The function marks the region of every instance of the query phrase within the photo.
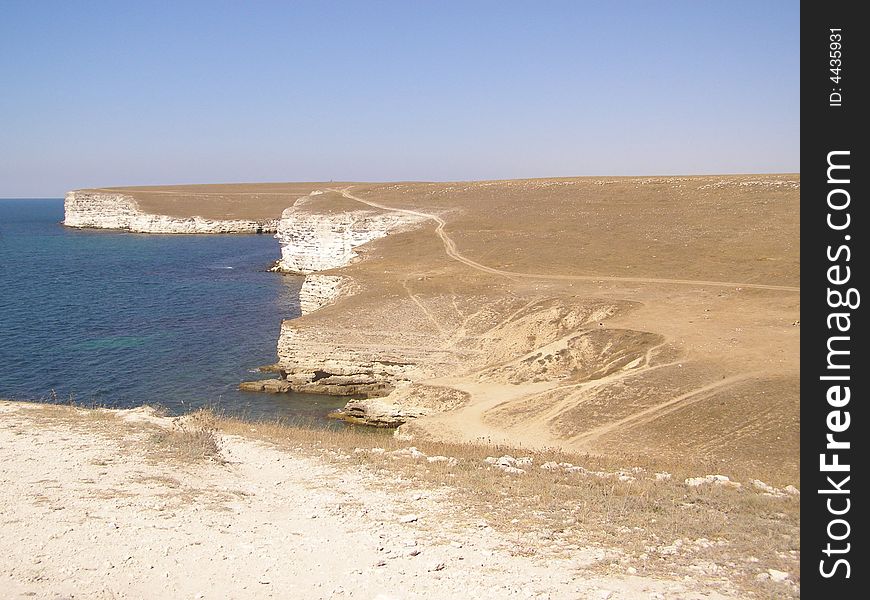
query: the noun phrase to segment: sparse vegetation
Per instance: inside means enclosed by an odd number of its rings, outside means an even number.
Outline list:
[[[178,460],[189,462],[207,460],[222,462],[219,443],[215,433],[214,423],[215,419],[209,411],[198,411],[183,419],[175,419],[170,429],[161,429],[151,433],[150,440],[158,452],[166,454]]]
[[[684,479],[704,474],[656,457],[641,459],[630,455],[601,457],[553,451],[531,451],[515,447],[419,441],[413,446],[392,436],[386,431],[363,427],[317,429],[297,423],[247,421],[203,410],[178,418],[161,418],[151,410],[118,411],[43,404],[28,406],[28,419],[36,425],[68,431],[83,427],[118,442],[121,447],[160,464],[177,463],[183,473],[224,467],[220,445],[235,436],[263,443],[292,454],[327,460],[339,468],[370,473],[369,481],[401,491],[434,490],[450,507],[451,519],[439,521],[430,533],[449,538],[479,527],[491,527],[509,541],[513,556],[566,557],[595,548],[601,557],[587,569],[601,576],[619,576],[625,573],[680,579],[687,576],[706,582],[725,581],[738,586],[747,597],[784,598],[799,595],[799,495],[766,496],[746,479],[742,486],[686,485]],[[139,481],[166,488],[176,502],[211,501],[178,476],[142,474]],[[513,456],[522,472],[505,471],[487,457]],[[790,574],[792,583],[774,582],[767,577],[769,568]],[[107,498],[117,498],[121,492],[110,488]],[[104,465],[111,458],[100,458],[91,464]]]
[[[799,574],[800,496],[771,497],[759,493],[747,480],[739,489],[713,485],[690,487],[683,480],[700,475],[684,466],[652,458],[581,455],[555,451],[532,451],[513,447],[419,441],[413,445],[426,456],[447,456],[455,461],[431,462],[401,454],[411,445],[369,428],[315,429],[279,422],[250,422],[211,413],[206,419],[221,433],[251,437],[285,448],[312,453],[333,461],[372,471],[386,479],[398,478],[407,486],[433,486],[447,490],[469,527],[481,520],[517,540],[517,553],[568,553],[579,547],[621,548],[620,554],[595,566],[598,570],[624,572],[629,566],[649,575],[686,575],[730,578],[758,598],[788,598],[783,587],[759,578],[770,568]],[[485,458],[502,456],[529,457],[532,462],[523,474],[511,475],[486,463]],[[541,469],[544,463],[568,463],[584,467],[589,474]],[[618,473],[630,474],[630,480],[620,481]],[[671,473],[671,478],[656,478],[656,473]]]

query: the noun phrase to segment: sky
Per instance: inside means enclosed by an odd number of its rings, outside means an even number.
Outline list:
[[[563,176],[799,172],[799,1],[708,1],[394,1],[82,1],[0,0],[0,197],[59,197],[67,190],[86,187],[208,182],[454,180]]]

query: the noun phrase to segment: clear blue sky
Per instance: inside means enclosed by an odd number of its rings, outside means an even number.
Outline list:
[[[363,2],[81,1],[0,0],[0,197],[59,196],[68,189],[88,186],[208,182],[320,180],[436,180],[585,175],[799,172],[799,3],[795,1],[566,1]]]

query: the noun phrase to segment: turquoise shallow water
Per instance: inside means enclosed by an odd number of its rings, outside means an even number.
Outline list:
[[[63,217],[63,200],[0,200],[0,398],[98,403],[118,408],[158,403],[176,414],[207,405],[252,418],[293,417],[320,421],[327,412],[344,404],[344,399],[300,394],[277,395],[241,392],[236,387],[241,380],[264,377],[252,370],[276,361],[275,346],[282,319],[297,316],[300,279],[264,271],[280,255],[277,241],[270,235],[169,236],[70,230],[59,224]]]

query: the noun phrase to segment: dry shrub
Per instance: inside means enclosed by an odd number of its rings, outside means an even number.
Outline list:
[[[211,411],[204,409],[173,421],[171,428],[159,428],[153,431],[149,437],[149,441],[159,458],[172,458],[185,462],[192,462],[208,460],[222,463],[219,441],[215,434],[216,418]]]
[[[469,526],[481,520],[519,542],[515,551],[568,553],[589,545],[620,549],[622,555],[613,562],[603,561],[595,568],[623,572],[629,565],[648,575],[699,575],[689,568],[703,560],[720,566],[745,592],[766,598],[773,589],[781,599],[799,593],[799,588],[755,580],[756,575],[772,568],[790,572],[799,581],[800,497],[774,498],[757,493],[747,481],[739,490],[713,485],[690,487],[683,483],[686,478],[704,475],[656,458],[621,457],[572,454],[557,450],[539,451],[503,446],[416,441],[412,444],[427,455],[456,458],[455,464],[397,457],[390,453],[413,445],[396,439],[388,431],[356,426],[329,429],[306,427],[279,422],[251,422],[210,413],[209,418],[219,432],[263,440],[285,448],[308,452],[405,482],[409,487],[428,486],[447,491],[457,508],[456,522]],[[533,464],[520,475],[510,475],[483,462],[487,456],[531,457]],[[594,472],[631,474],[635,480],[539,468],[545,462],[570,463]],[[661,550],[679,540],[690,550],[673,555]],[[657,480],[654,473],[664,471],[674,474],[670,480]],[[384,453],[370,451],[374,448],[383,448]]]

